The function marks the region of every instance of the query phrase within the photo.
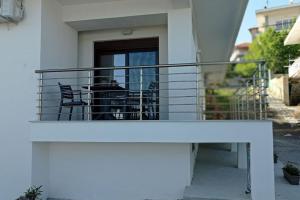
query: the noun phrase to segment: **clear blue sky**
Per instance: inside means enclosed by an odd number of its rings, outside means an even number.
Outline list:
[[[267,0],[249,0],[249,2],[247,10],[245,14],[244,18],[240,31],[239,35],[237,39],[237,43],[246,42],[250,42],[251,40],[251,36],[248,30],[250,28],[256,26],[256,19],[255,12],[256,10],[264,8],[265,5]],[[289,3],[289,0],[269,0],[269,7],[277,6],[286,5]],[[300,1],[300,0],[294,0],[294,2],[299,3]]]

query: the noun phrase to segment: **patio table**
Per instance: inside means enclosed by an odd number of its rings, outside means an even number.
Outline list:
[[[124,102],[124,98],[121,97],[122,96],[126,97],[127,93],[126,89],[116,84],[117,85],[111,84],[102,84],[100,85],[83,86],[82,88],[85,89],[90,90],[93,94],[94,97],[89,99],[89,104],[92,109],[88,109],[96,114],[92,114],[92,119],[95,120],[111,120],[115,119],[112,113],[110,113],[111,109],[114,106],[111,104],[112,98],[116,98],[113,101],[117,101],[119,100],[123,102],[124,106],[126,106]],[[98,108],[97,105],[103,105],[103,107],[98,106]],[[97,106],[91,106],[92,104]],[[118,100],[118,96],[120,97]]]

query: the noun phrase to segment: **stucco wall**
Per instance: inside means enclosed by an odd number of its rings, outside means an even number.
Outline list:
[[[68,22],[86,20],[101,19],[105,19],[123,17],[130,16],[147,15],[157,13],[167,13],[171,9],[177,6],[178,1],[168,0],[128,0],[124,1],[104,1],[106,2],[101,1],[93,3],[82,4],[68,5],[64,6],[63,11],[63,17],[64,21]],[[185,0],[179,0],[182,1],[187,1]],[[89,12],[85,11],[89,10]]]
[[[197,111],[196,105],[197,101],[197,91],[198,77],[196,67],[180,67],[176,68],[170,68],[169,71],[170,75],[169,76],[169,89],[168,94],[170,98],[169,103],[177,106],[169,106],[169,120],[194,120],[198,118],[196,111]],[[193,36],[192,15],[192,11],[190,7],[185,9],[181,9],[169,11],[168,16],[168,55],[169,53],[168,61],[170,64],[187,63],[196,63],[196,45]],[[186,98],[173,98],[178,97],[184,97]],[[189,73],[187,74],[179,74],[181,73]],[[172,75],[177,73],[177,75]]]
[[[57,1],[49,0],[42,0],[42,21],[41,44],[41,69],[50,69],[73,68],[77,68],[78,37],[78,32],[63,22],[62,15],[62,8],[61,4]],[[48,86],[43,88],[43,92],[46,95],[43,95],[43,99],[47,99],[47,101],[43,102],[43,113],[45,113],[42,117],[43,120],[56,120],[57,118],[58,108],[60,96],[58,85],[58,80],[63,84],[71,84],[76,85],[77,81],[74,79],[57,80],[57,79],[50,80],[50,78],[64,77],[67,78],[76,78],[78,73],[74,72],[72,73],[53,73],[44,75],[45,80],[43,84]],[[67,119],[68,115],[63,115],[61,119]],[[62,113],[66,113],[64,109]]]
[[[0,65],[1,69],[0,78],[0,89],[2,92],[0,102],[2,106],[0,114],[0,161],[0,199],[6,200],[15,199],[25,191],[30,186],[31,172],[31,144],[29,135],[29,120],[35,119],[36,104],[35,100],[37,89],[36,87],[37,79],[33,71],[38,68],[40,64],[40,50],[41,4],[40,0],[25,1],[26,14],[24,20],[17,24],[0,24]]]
[[[121,199],[127,200],[158,199],[172,200],[182,198],[184,189],[190,182],[190,162],[189,160],[190,144],[158,144],[142,143],[138,144],[134,143],[51,143],[49,147],[49,176],[50,184],[49,197],[54,198],[99,200],[100,199],[112,200]]]

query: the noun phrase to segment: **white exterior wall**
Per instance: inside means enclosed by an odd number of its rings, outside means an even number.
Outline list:
[[[106,143],[139,143],[178,144],[187,143],[190,149],[190,143],[250,143],[251,147],[250,157],[251,161],[252,200],[260,200],[264,199],[275,200],[273,161],[273,146],[272,121],[266,121],[188,121],[184,122],[180,121],[145,121],[137,122],[131,121],[109,122],[105,122],[63,122],[59,123],[55,122],[38,122],[32,124],[32,142],[65,142]],[[189,164],[190,158],[186,164],[189,173],[192,166]],[[170,159],[161,151],[161,155],[167,160]],[[159,163],[153,162],[153,168]],[[187,157],[191,155],[188,148]],[[172,163],[169,171],[174,167]],[[189,180],[190,173],[187,177]]]
[[[49,144],[47,143],[32,143],[32,174],[31,185],[40,186],[42,186],[42,192],[43,190],[42,197],[43,199],[47,199],[48,195],[49,195],[48,190],[49,192]]]
[[[192,17],[192,11],[189,7],[185,9],[181,9],[169,11],[168,16],[168,42],[169,64],[186,63],[196,63],[196,46],[194,42],[193,36]],[[196,107],[197,97],[196,99],[197,91],[191,88],[197,88],[197,76],[195,67],[182,67],[180,68],[173,68],[169,69],[169,73],[184,73],[182,72],[196,73],[191,75],[169,75],[169,81],[195,81],[193,82],[170,82],[169,85],[169,103],[174,104],[177,106],[169,106],[169,120],[197,120]],[[177,96],[192,96],[192,98],[171,98]],[[192,106],[186,106],[188,105],[181,106],[178,104],[192,104]],[[175,90],[180,88],[186,90]]]
[[[62,21],[62,6],[57,1],[49,0],[42,0],[41,8],[42,12],[41,19],[41,48],[40,52],[41,62],[41,69],[58,68],[64,68],[77,67],[77,54],[78,36],[77,32]],[[49,169],[49,152],[47,144],[43,144],[33,143],[32,148],[32,176],[31,185],[43,185],[44,197],[48,197],[49,175],[48,173]],[[57,98],[57,101],[45,101],[43,106],[59,106],[59,93],[55,94],[44,94],[43,99],[53,99]],[[58,107],[53,108],[43,108],[43,113],[56,113],[52,115],[45,115],[41,118],[44,120],[52,120],[57,118]],[[58,86],[43,89],[43,92],[59,92]],[[57,85],[57,80],[44,81],[44,85]],[[44,78],[51,78],[61,76],[56,73],[44,75]],[[76,80],[72,80],[62,84],[69,84],[76,83]],[[76,76],[76,74],[65,74],[66,77],[71,76]],[[63,120],[67,116],[62,116]],[[38,96],[34,95],[35,99]]]
[[[50,182],[49,197],[54,198],[100,200],[98,199],[114,200],[118,199],[131,200],[139,200],[148,199],[161,200],[159,199],[172,200],[182,198],[185,187],[190,184],[189,163],[189,158],[190,144],[161,144],[139,143],[49,143],[49,176]]]
[[[62,17],[62,6],[57,1],[49,0],[42,0],[42,16],[41,49],[41,69],[48,69],[73,68],[77,68],[78,37],[78,32],[63,22]],[[58,106],[60,97],[57,81],[62,81],[62,84],[73,84],[77,83],[77,80],[50,80],[44,81],[44,85],[55,85],[55,86],[44,88],[44,93],[50,93],[42,97],[45,99],[52,99],[54,100],[45,102],[46,106]],[[43,108],[43,113],[48,113],[41,118],[44,120],[56,120],[57,118],[58,107],[53,108]],[[77,77],[77,73],[75,72],[73,73],[58,73],[46,74],[43,78],[63,77]],[[64,115],[61,119],[67,119],[68,116]],[[52,92],[58,92],[55,94]],[[56,101],[53,99],[58,99]]]
[[[115,18],[131,16],[146,15],[161,13],[167,13],[169,10],[174,8],[174,4],[172,0],[127,0],[125,1],[111,1],[95,3],[80,4],[74,5],[67,5],[63,7],[63,18],[65,22],[70,22],[86,20],[103,19]]]
[[[55,0],[42,0],[42,31],[41,35],[42,39],[41,48],[41,65],[42,69],[57,68],[73,68],[77,66],[78,36],[77,31],[73,29],[69,26],[63,22],[62,10],[62,6]]]
[[[25,191],[29,187],[31,178],[31,148],[29,124],[29,120],[35,119],[36,104],[35,99],[37,90],[36,86],[37,80],[33,72],[40,64],[40,50],[41,4],[40,0],[25,1],[26,13],[25,19],[16,25],[12,24],[0,24],[0,64],[1,68],[0,79],[0,88],[2,92],[0,102],[2,106],[0,114],[0,119],[1,123],[0,128],[0,180],[0,199],[6,200],[15,199]]]

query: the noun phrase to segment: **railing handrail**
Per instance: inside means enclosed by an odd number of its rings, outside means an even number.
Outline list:
[[[35,73],[39,74],[44,73],[68,72],[82,72],[87,71],[87,72],[91,71],[104,70],[114,70],[131,69],[136,68],[134,69],[149,68],[155,68],[153,67],[161,68],[182,67],[204,66],[217,66],[233,64],[246,64],[250,63],[254,64],[265,63],[265,61],[263,60],[249,60],[245,61],[228,61],[208,62],[204,62],[186,63],[168,64],[148,65],[127,66],[123,66],[103,67],[88,67],[68,68],[62,68],[64,69],[54,68],[42,70],[35,70]]]

